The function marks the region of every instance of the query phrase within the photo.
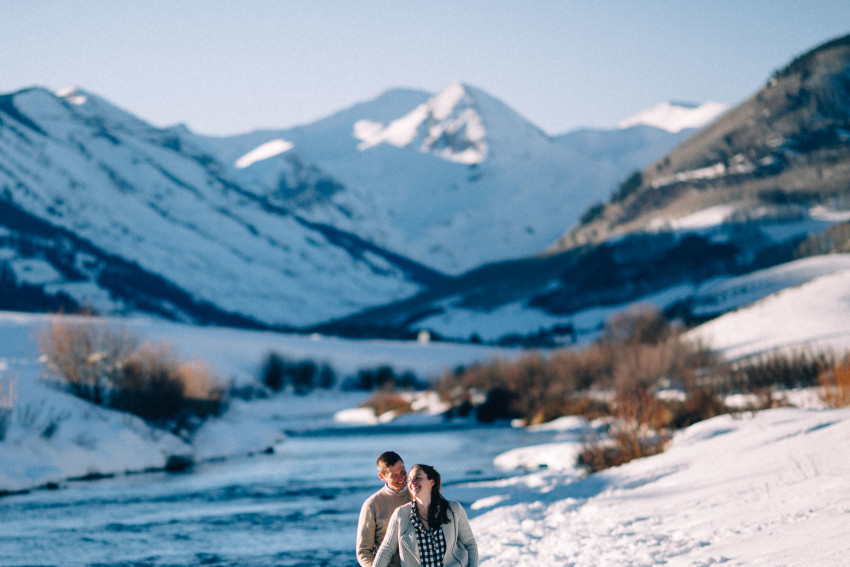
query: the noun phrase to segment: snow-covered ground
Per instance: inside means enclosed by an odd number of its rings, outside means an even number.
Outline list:
[[[667,452],[584,478],[574,462],[588,424],[572,417],[545,426],[561,431],[556,442],[541,446],[516,448],[495,458],[495,467],[529,471],[509,479],[450,486],[451,493],[468,504],[484,567],[531,565],[619,566],[668,565],[850,565],[850,452],[850,411],[812,407],[810,394],[805,406],[721,416],[678,432]],[[35,337],[47,317],[9,313],[0,315],[0,382],[5,393],[14,384],[15,402],[4,441],[0,441],[0,490],[21,490],[92,473],[108,474],[162,467],[170,455],[191,455],[197,459],[244,455],[282,442],[284,431],[310,420],[328,419],[326,425],[341,426],[363,414],[353,410],[367,395],[329,391],[305,397],[283,395],[261,400],[235,402],[225,415],[202,426],[191,446],[132,417],[92,407],[43,384]],[[457,345],[348,341],[185,326],[138,319],[125,322],[138,337],[173,344],[184,359],[204,358],[224,380],[255,381],[264,355],[273,350],[290,357],[326,360],[342,374],[390,362],[397,370],[409,369],[423,375],[493,356],[516,357],[519,351]],[[731,358],[774,349],[833,348],[842,352],[850,347],[850,272],[804,264],[785,274],[798,284],[708,323],[692,332]],[[812,278],[799,277],[807,267],[814,270]]]
[[[812,410],[784,408],[749,414],[718,417],[695,425],[680,433],[666,452],[578,480],[569,469],[574,444],[566,441],[560,453],[544,447],[553,460],[548,470],[505,482],[492,510],[472,520],[484,567],[545,566],[701,566],[716,565],[747,566],[840,566],[850,564],[850,452],[845,450],[850,440],[850,410]],[[534,465],[539,463],[539,455],[531,453]]]
[[[850,270],[843,270],[810,280],[797,286],[785,288],[749,306],[730,313],[706,323],[695,330],[693,335],[719,351],[730,360],[754,354],[778,350],[799,350],[803,349],[820,350],[831,349],[841,354],[850,348]]]
[[[696,330],[693,334],[732,358],[766,349],[807,344],[841,347],[850,344],[850,324],[844,324],[850,314],[850,304],[841,297],[841,284],[834,280],[820,280],[824,276],[837,274],[850,274],[850,254],[836,254],[806,258],[736,277],[718,277],[696,285],[681,284],[641,298],[638,302],[665,309],[681,301],[690,300],[695,315],[704,316],[741,309],[737,314],[730,313]],[[510,333],[532,333],[559,325],[574,325],[579,344],[586,344],[598,338],[605,322],[613,315],[629,308],[628,304],[595,307],[564,316],[552,315],[519,302],[511,303],[489,311],[472,310],[464,307],[459,297],[446,299],[441,305],[443,312],[423,319],[417,323],[422,328],[432,329],[445,336],[468,337],[477,334],[484,340],[493,340]],[[787,307],[775,311],[771,303],[764,311],[758,302],[784,290],[792,295]],[[823,321],[807,307],[801,307],[798,313],[791,312],[797,306],[820,305],[821,310],[830,313],[829,318]],[[814,328],[802,330],[786,322],[799,318]],[[793,290],[811,281],[815,287],[798,292]],[[747,340],[731,351],[730,341]],[[817,286],[827,287],[827,296],[823,298]],[[755,311],[746,308],[752,304]]]
[[[45,371],[39,359],[38,336],[50,322],[51,316],[0,312],[0,413],[9,391],[14,391],[13,407],[8,416],[5,439],[0,441],[0,492],[23,490],[76,477],[163,468],[171,456],[190,456],[197,460],[231,457],[264,450],[282,439],[284,429],[296,429],[307,420],[327,419],[336,410],[344,417],[371,394],[321,390],[308,396],[283,395],[248,402],[235,399],[222,417],[208,420],[195,435],[191,446],[175,436],[153,428],[133,416],[96,407],[55,389],[41,379]],[[293,361],[309,359],[332,366],[341,380],[361,370],[390,364],[397,373],[412,371],[424,379],[458,366],[497,357],[516,357],[520,351],[442,343],[423,344],[386,341],[348,341],[325,337],[309,337],[177,324],[147,319],[127,319],[114,323],[140,340],[171,345],[182,360],[206,362],[221,382],[239,385],[257,384],[265,358],[271,351]],[[313,426],[346,424],[332,421],[327,424],[313,422]]]

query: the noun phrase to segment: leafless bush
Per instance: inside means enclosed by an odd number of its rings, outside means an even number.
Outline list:
[[[336,382],[336,372],[329,364],[318,364],[311,360],[291,361],[276,353],[272,352],[268,354],[261,370],[261,380],[265,386],[274,392],[281,392],[290,385],[296,394],[306,394],[317,387],[325,389],[331,389]]]
[[[799,387],[812,387],[818,385],[821,373],[836,366],[834,354],[827,352],[814,353],[803,351],[790,353],[774,353],[754,358],[737,365],[732,371],[732,385],[735,390],[745,393],[758,393],[778,387],[787,389]]]
[[[16,382],[13,378],[9,378],[4,374],[0,374],[0,441],[4,441],[11,421],[12,413],[15,407],[16,399]]]
[[[390,411],[394,411],[398,415],[411,412],[412,410],[410,402],[400,395],[392,392],[378,392],[360,405],[360,407],[367,407],[372,408],[376,416],[380,416]]]
[[[822,372],[818,379],[821,387],[819,395],[821,399],[828,407],[837,408],[850,406],[850,355],[845,355],[844,359],[829,370]]]
[[[40,349],[50,369],[60,376],[76,396],[100,405],[107,405],[109,395],[114,383],[119,379],[122,363],[137,346],[136,339],[125,330],[118,330],[106,324],[92,321],[74,322],[57,317],[38,338]]]
[[[591,473],[624,464],[635,459],[662,453],[669,438],[655,435],[641,436],[635,436],[633,431],[615,430],[610,433],[610,440],[604,441],[597,439],[592,439],[585,442],[579,454],[578,464]]]
[[[728,413],[729,409],[717,392],[705,387],[698,387],[689,391],[683,401],[668,401],[667,404],[672,413],[672,425],[674,429],[682,429],[700,421]]]
[[[184,427],[189,418],[220,413],[224,405],[224,391],[207,366],[200,363],[181,362],[168,345],[146,343],[138,347],[138,341],[125,330],[119,331],[105,324],[92,321],[77,323],[57,319],[40,337],[39,344],[50,369],[54,371],[75,395],[97,404],[129,412],[154,422],[167,422],[176,429]]]
[[[202,364],[181,362],[169,345],[145,343],[127,357],[122,364],[122,371],[114,386],[112,406],[151,421],[183,420],[193,415],[202,416],[219,413],[224,391],[213,378],[209,368]]]
[[[659,357],[658,349],[649,349],[646,345],[638,350],[629,349],[616,371],[616,394],[609,407],[611,422],[608,433],[611,441],[601,441],[585,442],[578,461],[592,472],[662,452],[671,435],[670,426],[673,420],[673,414],[669,407],[654,394],[653,387],[658,379],[658,372],[666,367],[666,361]]]

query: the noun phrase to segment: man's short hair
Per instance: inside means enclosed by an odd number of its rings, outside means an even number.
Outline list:
[[[399,462],[402,462],[402,458],[396,453],[392,451],[388,451],[383,453],[378,457],[377,462],[377,467],[379,472],[383,474],[392,466]]]

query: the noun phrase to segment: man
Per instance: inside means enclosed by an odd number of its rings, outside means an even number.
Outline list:
[[[411,501],[407,489],[407,472],[400,456],[396,452],[389,451],[380,455],[377,461],[378,476],[384,482],[384,486],[368,498],[362,506],[358,524],[356,543],[357,559],[361,567],[372,567],[375,554],[386,533],[390,517],[396,508]],[[396,557],[394,562],[389,563],[392,567],[397,567],[399,563]]]

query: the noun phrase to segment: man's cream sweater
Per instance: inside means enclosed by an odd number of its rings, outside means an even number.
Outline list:
[[[356,542],[356,548],[357,560],[362,567],[372,567],[375,554],[387,531],[388,523],[391,516],[395,509],[411,501],[409,493],[406,487],[401,491],[397,493],[385,486],[370,496],[363,504],[359,518]],[[397,557],[395,562],[392,567],[398,566]]]

